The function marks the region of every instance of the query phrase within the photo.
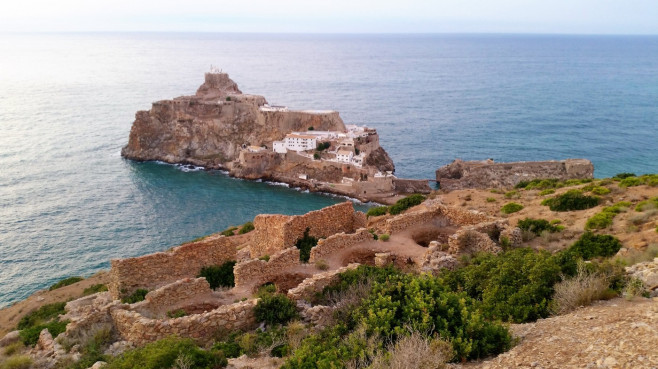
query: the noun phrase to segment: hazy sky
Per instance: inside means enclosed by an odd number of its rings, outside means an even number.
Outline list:
[[[0,5],[0,31],[207,31],[230,32],[324,32],[328,33],[361,32],[480,32],[547,33],[624,34],[658,34],[658,0],[393,0],[236,0],[232,1],[180,0],[9,0]]]

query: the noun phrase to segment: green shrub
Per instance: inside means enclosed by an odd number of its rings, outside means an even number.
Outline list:
[[[550,195],[555,193],[555,190],[553,189],[546,189],[539,192],[539,195],[542,196]]]
[[[640,212],[641,212],[653,209],[658,208],[658,197],[655,197],[650,199],[639,202],[635,208],[635,211]]]
[[[543,232],[546,231],[553,233],[559,231],[558,227],[550,223],[549,221],[542,219],[525,218],[524,220],[519,220],[517,226],[522,230],[531,232],[538,236]]]
[[[37,325],[26,328],[20,331],[19,335],[22,343],[27,346],[28,345],[34,346],[37,342],[41,331],[44,329],[48,329],[48,330],[54,338],[65,331],[68,321],[52,321],[47,323]]]
[[[213,351],[221,351],[226,358],[236,358],[244,354],[239,344],[236,339],[239,333],[235,332],[232,332],[229,336],[225,341],[217,342],[212,347]]]
[[[321,158],[321,156],[319,152],[315,152],[313,155],[314,160],[320,160]]]
[[[603,208],[602,211],[589,218],[586,223],[585,228],[586,230],[597,229],[603,229],[608,227],[612,225],[614,217],[621,212],[625,212],[630,205],[631,207],[631,202],[620,202],[615,205]]]
[[[592,187],[591,191],[593,194],[602,196],[605,195],[609,194],[611,191],[609,188],[600,186],[597,186],[593,188]]]
[[[235,235],[235,231],[239,228],[232,226],[221,232],[220,234],[225,236],[228,237],[233,236]]]
[[[486,200],[486,202],[490,203],[492,202],[496,202],[497,200],[495,198],[491,197],[487,197]]]
[[[49,291],[50,291],[66,286],[76,283],[83,280],[84,278],[77,276],[72,276],[74,277],[69,277],[62,280],[54,284],[49,287]]]
[[[178,318],[183,317],[188,315],[186,311],[182,309],[178,309],[176,310],[172,310],[167,312],[167,314],[166,314],[168,318]]]
[[[231,97],[229,96],[227,96],[225,100],[227,101],[231,101]]]
[[[609,257],[614,255],[619,251],[622,246],[621,241],[614,237],[609,235],[598,235],[590,232],[585,232],[574,244],[564,251],[573,257],[580,258],[587,260],[598,257]]]
[[[268,262],[270,260],[270,256],[266,254],[267,255],[264,255],[258,258],[260,260],[262,260]]]
[[[658,174],[647,174],[639,177],[629,177],[621,180],[619,184],[620,187],[630,187],[642,185],[647,185],[653,187],[658,186]]]
[[[614,176],[613,179],[622,180],[631,177],[636,177],[636,174],[632,173],[624,172],[623,173],[619,173]]]
[[[389,209],[390,214],[395,215],[399,214],[408,209],[412,207],[420,204],[424,201],[426,197],[422,195],[418,194],[413,194],[397,201],[394,205],[392,205]]]
[[[506,204],[501,208],[501,212],[505,214],[509,214],[517,212],[523,209],[523,205],[516,203],[512,202]]]
[[[317,144],[317,150],[319,151],[323,151],[330,148],[331,144],[330,142],[322,142]]]
[[[318,241],[318,238],[313,237],[309,235],[310,230],[311,229],[307,227],[304,233],[302,238],[298,239],[295,245],[300,251],[300,261],[305,262],[309,262],[310,256],[311,248],[317,245]]]
[[[19,341],[20,342],[15,342],[4,347],[3,352],[4,355],[8,357],[13,355],[21,351],[24,347],[24,345]]]
[[[121,301],[124,303],[133,304],[144,300],[146,295],[149,291],[145,289],[138,289],[135,291],[130,295],[122,298]]]
[[[378,239],[384,242],[387,242],[390,238],[391,237],[387,234],[383,234],[379,235]]]
[[[151,369],[172,368],[178,357],[185,357],[190,363],[190,367],[202,369],[207,368],[209,369],[226,366],[227,362],[226,358],[218,352],[214,352],[206,351],[200,348],[190,339],[183,339],[171,337],[147,344],[143,347],[125,352],[120,356],[108,363],[105,369]]]
[[[504,197],[507,199],[516,198],[520,198],[520,195],[518,191],[514,190],[513,191],[509,191],[505,193]]]
[[[243,224],[238,233],[239,234],[245,234],[254,230],[255,228],[252,222],[251,221],[249,222],[245,222],[247,223]]]
[[[373,238],[375,241],[378,240],[378,236],[375,231],[374,229],[368,229],[369,233],[373,236]]]
[[[296,304],[286,296],[281,294],[269,294],[261,297],[254,309],[254,313],[257,321],[271,325],[280,324],[285,324],[297,316]]]
[[[104,284],[95,284],[83,290],[83,296],[94,294],[99,292],[103,292],[108,291],[108,287]]]
[[[380,207],[375,207],[369,208],[366,214],[368,217],[375,216],[379,216],[387,214],[389,207],[387,206],[378,206]]]
[[[42,306],[36,310],[29,313],[22,317],[19,321],[16,329],[21,330],[43,324],[51,321],[57,319],[60,314],[65,314],[65,302],[56,302],[58,303],[47,304]]]
[[[276,286],[271,282],[267,282],[259,287],[256,293],[256,297],[261,298],[266,295],[276,294],[277,290]]]
[[[72,365],[68,366],[67,369],[85,369],[90,367],[98,361],[102,361],[107,362],[111,360],[111,357],[104,355],[104,351],[112,341],[112,331],[110,327],[105,327],[96,331],[88,342],[82,346],[80,359]]]
[[[201,269],[197,277],[205,277],[213,290],[219,287],[235,287],[234,276],[234,267],[237,261],[228,261],[220,265],[209,266],[201,268]]]
[[[0,369],[29,369],[32,365],[33,361],[29,356],[25,355],[15,356],[9,358],[5,361],[0,364]]]
[[[553,291],[553,285],[560,280],[561,269],[557,261],[547,252],[536,252],[528,248],[521,248],[505,252],[498,255],[486,253],[479,254],[471,260],[471,264],[455,271],[444,272],[441,276],[448,287],[454,291],[465,291],[470,297],[482,302],[482,312],[488,319],[498,319],[519,323],[532,321],[549,316],[549,304]]]
[[[553,211],[564,211],[585,210],[597,206],[600,200],[598,197],[583,195],[581,191],[577,190],[570,190],[563,194],[552,198],[547,199],[542,202],[542,205],[547,205]]]

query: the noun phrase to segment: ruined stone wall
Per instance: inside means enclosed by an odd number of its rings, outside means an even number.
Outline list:
[[[417,210],[398,215],[390,219],[386,219],[382,227],[383,233],[393,234],[404,230],[410,227],[426,223],[436,217],[443,217],[449,220],[452,225],[475,225],[490,220],[490,217],[483,213],[475,211],[461,209],[454,207],[448,207],[438,203],[434,203],[430,200],[425,203],[427,209]]]
[[[306,279],[295,288],[288,290],[288,297],[294,300],[309,300],[315,293],[320,292],[327,286],[339,280],[338,274],[355,269],[360,265],[356,263],[352,263],[347,266],[331,271],[316,274],[311,277]]]
[[[471,161],[465,162],[458,159],[452,163],[436,170],[436,179],[440,184],[441,189],[449,190],[469,188],[504,188],[513,187],[521,181],[528,180],[554,178],[562,180],[575,179],[593,178],[594,167],[590,161],[585,159],[570,159],[558,161],[523,162],[495,163],[491,160],[483,161]]]
[[[375,194],[381,195],[392,194],[394,190],[393,180],[391,176],[386,178],[372,178],[367,181],[360,181],[352,183],[352,188],[355,195],[360,196],[367,196]]]
[[[171,335],[176,335],[183,338],[191,338],[202,344],[212,342],[219,331],[231,331],[241,329],[252,329],[256,324],[254,313],[254,308],[258,299],[254,299],[220,307],[214,310],[201,314],[196,314],[173,319],[149,319],[136,312],[122,309],[113,309],[110,313],[116,329],[122,340],[129,341],[136,345],[141,345],[161,339]]]
[[[117,299],[130,294],[139,288],[152,289],[186,278],[196,277],[203,266],[220,265],[227,261],[236,260],[238,238],[213,235],[197,242],[188,243],[174,248],[170,251],[156,253],[139,257],[123,259],[111,259],[110,281],[107,286],[113,297]]]
[[[299,249],[293,247],[281,251],[271,256],[269,261],[254,259],[237,264],[234,269],[235,283],[235,287],[242,287],[247,286],[251,287],[258,286],[271,281],[276,277],[300,265],[300,254]]]
[[[209,295],[212,291],[209,284],[205,278],[186,278],[167,285],[150,292],[145,296],[145,300],[133,305],[133,309],[147,316],[151,314],[154,316],[178,308],[188,302],[200,296]]]
[[[317,245],[311,249],[309,262],[313,263],[324,258],[326,256],[351,247],[362,242],[373,239],[373,235],[364,228],[360,228],[356,233],[352,234],[339,233],[324,239],[319,240]]]
[[[251,257],[256,258],[266,255],[271,255],[277,252],[294,246],[297,240],[303,237],[305,230],[309,227],[309,235],[319,238],[325,238],[331,235],[342,232],[350,233],[355,230],[355,220],[362,221],[357,215],[355,219],[353,204],[348,201],[299,216],[265,215],[258,215],[254,221],[255,230],[251,246]]]
[[[487,234],[474,230],[473,227],[468,227],[459,230],[453,235],[448,238],[448,252],[453,255],[466,254],[472,254],[480,252],[500,253],[502,250]]]

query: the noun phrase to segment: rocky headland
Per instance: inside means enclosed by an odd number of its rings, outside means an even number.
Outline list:
[[[384,202],[395,201],[397,194],[407,191],[429,193],[427,181],[398,180],[393,174],[395,170],[394,162],[380,145],[378,132],[371,128],[346,125],[336,111],[318,110],[292,110],[282,106],[270,106],[263,96],[242,93],[235,82],[226,73],[213,72],[205,74],[205,81],[193,95],[155,102],[150,110],[137,112],[130,134],[128,144],[122,149],[122,157],[142,161],[161,161],[174,164],[190,164],[207,168],[227,170],[231,176],[248,179],[260,179],[281,182],[313,191],[331,192],[360,199]]]

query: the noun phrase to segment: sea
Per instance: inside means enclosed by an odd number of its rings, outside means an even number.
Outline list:
[[[270,104],[285,105],[293,109],[331,109],[339,111],[344,122],[377,128],[381,143],[394,160],[398,177],[432,179],[436,169],[456,159],[510,161],[586,158],[595,163],[595,177],[608,177],[620,172],[658,173],[658,36],[482,35],[443,34],[377,35],[162,33],[72,33],[68,34],[0,34],[0,308],[70,275],[88,276],[109,266],[109,260],[161,251],[191,239],[249,221],[259,213],[303,214],[347,199],[301,191],[278,184],[232,179],[222,172],[150,162],[140,163],[121,159],[120,150],[126,144],[136,110],[149,110],[151,102],[194,93],[212,64],[221,68],[247,93],[264,95]],[[354,204],[360,210],[370,204]]]

